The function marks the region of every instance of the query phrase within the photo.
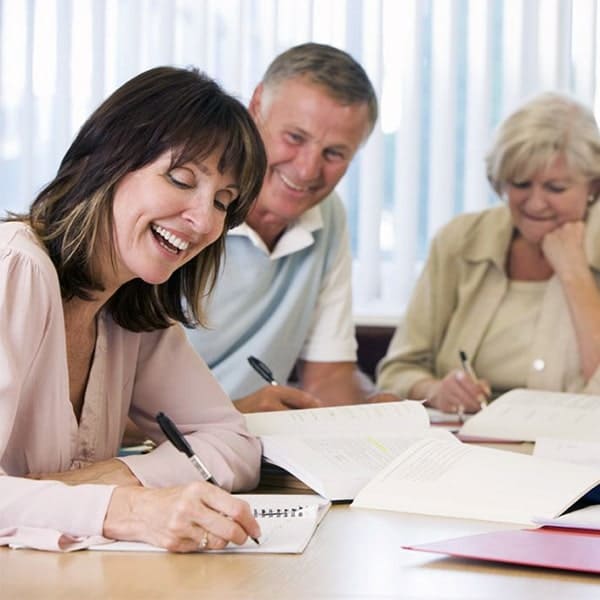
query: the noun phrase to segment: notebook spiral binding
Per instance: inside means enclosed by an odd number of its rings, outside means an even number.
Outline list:
[[[278,518],[301,517],[303,516],[304,506],[297,506],[299,507],[271,508],[262,508],[260,509],[254,508],[254,518]]]

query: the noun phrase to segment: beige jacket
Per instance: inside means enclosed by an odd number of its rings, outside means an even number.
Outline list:
[[[460,367],[459,350],[463,350],[474,361],[486,331],[495,314],[508,286],[505,263],[513,229],[508,206],[502,205],[477,213],[460,215],[443,228],[433,240],[425,268],[417,283],[408,307],[395,333],[386,356],[378,366],[378,385],[381,389],[394,392],[405,398],[415,382],[429,377],[441,378],[452,369]],[[600,393],[600,367],[587,383],[581,373],[576,339],[565,296],[557,277],[553,275],[548,284],[533,342],[533,355],[544,360],[545,368],[541,371],[530,369],[523,387],[561,391]],[[600,288],[600,207],[594,206],[588,217],[585,238],[586,252],[591,269]]]

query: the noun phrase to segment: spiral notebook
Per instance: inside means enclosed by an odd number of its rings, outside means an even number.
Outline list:
[[[302,553],[331,505],[328,500],[313,494],[239,494],[235,496],[248,501],[261,528],[261,534],[258,545],[249,539],[242,545],[229,544],[225,549],[217,551],[208,550],[203,552],[216,553]],[[89,550],[114,551],[166,551],[162,548],[139,542],[131,542],[117,541],[91,546]]]

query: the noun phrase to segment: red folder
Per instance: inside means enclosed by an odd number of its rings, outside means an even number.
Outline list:
[[[600,531],[552,527],[542,527],[537,529],[507,530],[449,539],[436,542],[402,547],[407,549],[444,554],[471,559],[577,571],[596,573],[600,573]]]

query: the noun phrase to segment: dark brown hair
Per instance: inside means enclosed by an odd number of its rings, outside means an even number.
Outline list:
[[[63,158],[56,176],[35,199],[27,215],[13,215],[9,218],[29,222],[46,247],[58,273],[63,298],[79,297],[88,300],[92,298],[94,290],[104,289],[94,267],[94,255],[102,240],[110,242],[112,263],[116,264],[113,235],[113,198],[116,185],[128,173],[144,167],[167,151],[172,150],[172,167],[221,151],[218,167],[221,172],[231,171],[240,189],[239,197],[228,207],[223,235],[196,257],[177,269],[165,283],[153,286],[137,278],[123,285],[109,300],[108,307],[115,321],[125,328],[136,331],[146,331],[168,327],[174,320],[191,327],[203,322],[203,301],[213,288],[219,270],[226,230],[241,223],[259,192],[266,167],[266,157],[261,138],[246,108],[236,99],[228,94],[214,81],[195,69],[158,67],[138,75],[117,89],[86,121]]]

